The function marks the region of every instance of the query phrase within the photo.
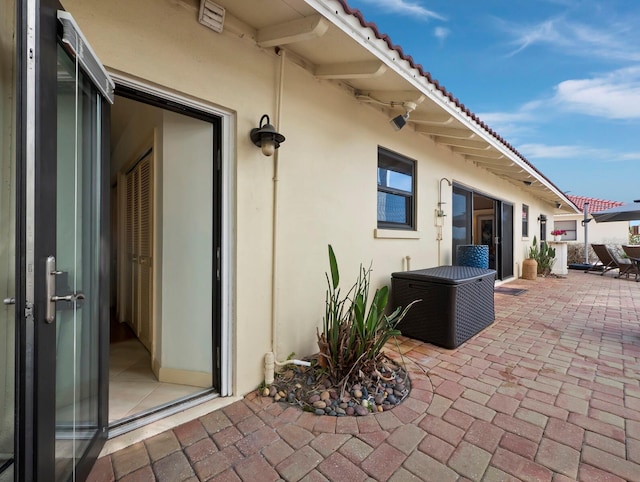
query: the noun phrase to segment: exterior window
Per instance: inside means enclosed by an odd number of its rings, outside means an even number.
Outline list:
[[[577,240],[577,220],[569,220],[565,221],[554,221],[554,230],[566,230],[566,235],[562,235],[562,241],[573,241]]]
[[[529,206],[524,204],[522,206],[522,237],[528,237],[529,217]]]
[[[404,157],[380,147],[378,151],[377,200],[377,210],[378,228],[403,229],[415,229],[415,161]]]

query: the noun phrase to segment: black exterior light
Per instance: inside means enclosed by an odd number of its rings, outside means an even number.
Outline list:
[[[280,144],[285,141],[285,136],[279,133],[275,130],[274,126],[270,124],[269,116],[265,114],[260,118],[259,128],[253,128],[250,133],[251,141],[257,146],[261,148],[262,152],[265,156],[270,156],[274,154],[275,149],[279,148]],[[266,122],[263,124],[266,119]]]
[[[400,115],[396,116],[389,121],[395,130],[398,131],[402,129],[406,124],[410,116],[410,113],[414,111],[417,107],[417,102],[403,102],[402,105],[405,109],[405,114]]]
[[[390,122],[396,131],[400,130],[405,126],[407,121],[409,117],[409,113],[406,113],[402,115],[399,115],[391,119]]]

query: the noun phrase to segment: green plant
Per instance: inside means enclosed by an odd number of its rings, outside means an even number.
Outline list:
[[[555,249],[550,247],[547,243],[542,242],[538,248],[536,235],[534,236],[532,245],[529,250],[529,258],[535,259],[537,262],[537,270],[538,274],[546,275],[549,274],[554,263],[556,254]]]
[[[320,364],[325,365],[331,378],[340,385],[353,373],[373,371],[382,353],[382,348],[389,339],[401,333],[396,327],[414,303],[409,305],[403,310],[400,306],[389,315],[385,313],[390,289],[386,286],[376,290],[370,304],[369,299],[371,268],[365,269],[361,264],[358,279],[343,298],[339,286],[339,269],[333,248],[330,244],[328,248],[329,253],[330,275],[326,273],[327,285],[325,315],[323,319],[323,332],[318,334],[318,344],[320,351]]]

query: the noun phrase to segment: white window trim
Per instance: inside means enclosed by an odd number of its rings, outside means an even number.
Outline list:
[[[374,229],[374,238],[379,239],[422,239],[422,234],[418,231],[409,230],[393,229]]]

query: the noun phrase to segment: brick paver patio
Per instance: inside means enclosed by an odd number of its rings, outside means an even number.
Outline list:
[[[454,351],[401,337],[401,353],[412,376],[411,396],[391,411],[364,417],[321,417],[253,395],[205,416],[100,459],[89,478],[93,481],[207,481],[318,481],[411,480],[534,481],[640,481],[640,282],[572,271],[566,279],[518,280],[508,285],[529,290],[520,296],[496,294],[496,323]]]

